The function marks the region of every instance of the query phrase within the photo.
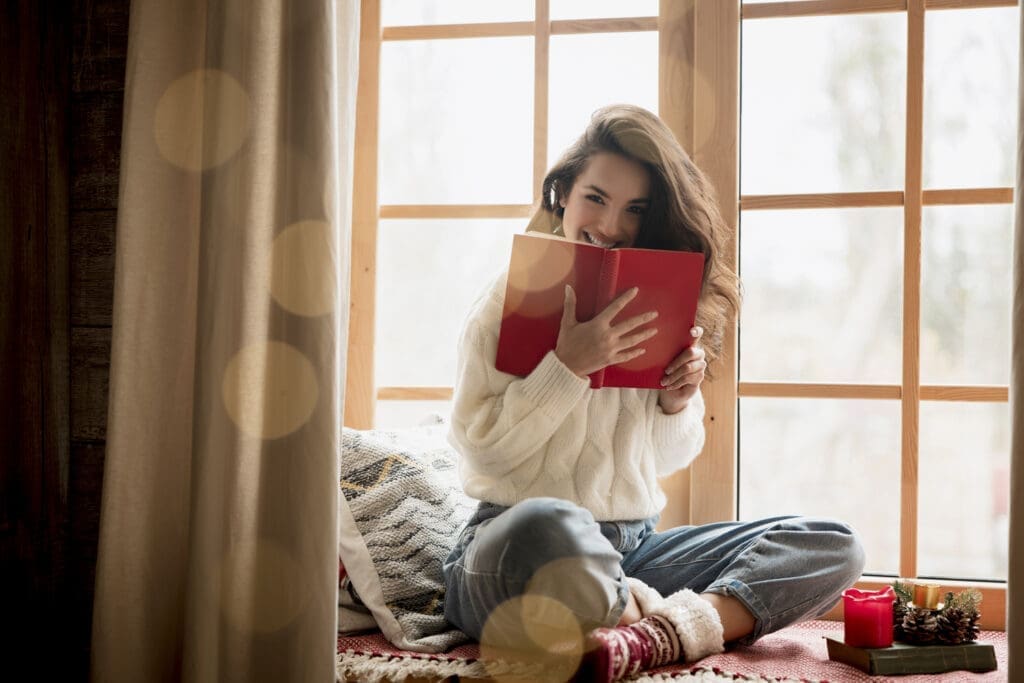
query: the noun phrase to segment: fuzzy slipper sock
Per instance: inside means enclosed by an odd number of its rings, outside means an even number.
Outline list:
[[[575,680],[608,683],[679,660],[691,662],[724,650],[721,624],[717,613],[711,605],[692,591],[684,589],[664,599],[656,590],[636,578],[627,578],[628,585],[644,616],[640,621],[630,625],[611,628],[597,628],[588,635],[585,654]]]
[[[689,662],[697,661],[709,655],[724,651],[723,628],[718,614],[711,604],[689,589],[683,589],[664,598],[654,589],[637,579],[631,577],[627,579],[631,592],[636,598],[642,612],[645,616],[654,615],[665,617],[674,627],[682,647],[682,660]]]
[[[581,667],[574,680],[602,683],[611,683],[636,674],[641,671],[665,665],[679,659],[682,653],[676,630],[669,620],[662,616],[652,615],[630,625],[610,628],[598,628],[588,634],[586,650]]]

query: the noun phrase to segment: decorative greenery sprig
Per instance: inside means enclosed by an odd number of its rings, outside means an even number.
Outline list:
[[[898,602],[905,604],[913,601],[913,586],[908,583],[897,580],[892,584],[897,597]]]

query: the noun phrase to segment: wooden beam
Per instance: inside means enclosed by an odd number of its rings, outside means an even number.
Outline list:
[[[376,393],[377,400],[427,400],[442,401],[451,400],[453,396],[453,387],[379,387]]]
[[[906,9],[906,0],[793,0],[789,1],[758,3],[744,3],[742,7],[742,19],[760,19],[870,13],[902,11]]]
[[[535,202],[539,202],[543,180],[547,170],[549,101],[550,41],[551,28],[550,19],[549,0],[535,0],[535,18],[536,26],[534,62],[534,89],[533,166],[531,195]]]
[[[384,205],[380,207],[379,215],[380,219],[454,219],[477,218],[514,218],[529,217],[532,207],[529,205]]]
[[[551,34],[566,35],[596,33],[616,33],[631,32],[654,31],[658,30],[659,17],[636,17],[632,18],[561,20],[551,22]]]
[[[755,382],[740,382],[738,386],[738,396],[745,397],[797,398],[834,399],[876,399],[899,400],[901,396],[901,387],[897,385],[837,384],[813,383]]]
[[[713,2],[696,2],[694,9],[694,162],[708,177],[716,189],[721,215],[732,231],[721,258],[734,269],[738,262],[738,240],[739,196],[738,192],[739,144],[740,4],[738,0],[717,0]],[[734,319],[725,332],[722,356],[711,369],[716,378],[702,386],[706,407],[706,439],[703,452],[691,466],[691,524],[735,519],[737,512],[737,428],[736,391],[738,371],[737,327]]]
[[[769,19],[773,18],[819,16],[907,11],[907,0],[790,0],[786,1],[759,3],[742,3],[742,19]],[[1018,0],[926,0],[925,6],[927,10],[972,9],[1008,7],[1018,6]]]
[[[929,10],[960,9],[977,9],[986,8],[1015,7],[1019,6],[1019,0],[926,0],[925,7]]]
[[[1009,389],[1005,386],[951,386],[925,385],[920,388],[920,400],[963,402],[1009,402]]]
[[[776,210],[854,208],[896,206],[903,206],[905,194],[901,191],[873,191],[869,192],[824,193],[765,195],[743,195],[740,200],[742,210]],[[958,188],[956,189],[941,189],[923,190],[922,205],[968,205],[1013,203],[1014,193],[1012,188]]]
[[[898,400],[902,399],[902,385],[838,384],[818,383],[756,382],[740,382],[738,386],[738,395],[742,397],[842,399],[867,399]],[[919,388],[920,399],[930,401],[967,402],[1008,402],[1008,386],[976,386],[924,385]]]
[[[901,576],[915,576],[917,571],[918,486],[919,457],[920,359],[922,169],[922,142],[923,120],[925,15],[924,0],[909,0],[908,11],[906,137],[904,226],[903,293],[903,336],[901,417],[900,558],[899,569]]]
[[[953,205],[1014,203],[1014,193],[1013,188],[974,188],[972,189],[936,189],[923,191],[923,205]]]
[[[899,191],[887,192],[859,192],[770,195],[744,195],[740,201],[742,210],[778,210],[852,208],[891,206],[899,206],[903,204],[903,193]]]
[[[660,0],[658,29],[659,51],[659,89],[658,108],[660,117],[672,131],[680,145],[692,156],[694,152],[694,17],[695,0]],[[661,512],[658,529],[663,530],[689,524],[691,517],[691,471],[689,467],[662,479],[660,484],[667,497],[666,507]]]
[[[650,31],[658,31],[658,17],[642,17],[598,19],[583,19],[551,21],[542,17],[538,11],[536,21],[419,25],[383,27],[381,35],[383,41],[510,37],[519,36],[534,36],[545,30],[551,35],[575,35],[599,33],[616,33]]]
[[[376,248],[378,220],[378,148],[380,53],[380,0],[363,0],[361,7],[359,66],[353,172],[352,242],[348,347],[345,378],[344,425],[360,429],[372,428],[374,423],[374,363]]]
[[[391,26],[383,28],[381,35],[382,41],[417,40],[457,39],[464,38],[485,38],[519,36],[534,36],[534,22],[520,22],[481,23],[447,24],[402,26]]]

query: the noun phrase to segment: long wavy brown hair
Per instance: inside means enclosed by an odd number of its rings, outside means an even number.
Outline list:
[[[540,202],[526,230],[559,233],[564,212],[559,200],[566,197],[594,154],[604,152],[616,153],[640,163],[649,171],[651,184],[650,203],[642,221],[634,247],[701,252],[705,255],[704,275],[696,323],[705,330],[702,341],[709,365],[720,356],[727,322],[739,312],[740,286],[737,274],[726,261],[724,252],[728,228],[718,209],[713,186],[692,161],[665,124],[653,113],[635,105],[617,104],[597,109],[583,134],[566,150],[544,178]]]

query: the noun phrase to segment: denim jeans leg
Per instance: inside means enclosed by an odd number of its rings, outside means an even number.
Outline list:
[[[832,520],[802,517],[779,517],[751,522],[733,522],[675,528],[648,536],[635,551],[626,555],[622,565],[628,575],[642,580],[666,595],[684,588],[733,596],[740,600],[755,617],[755,631],[741,641],[747,643],[802,619],[818,616],[832,607],[842,592],[859,578],[864,564],[864,551],[857,536],[849,526]]]
[[[598,626],[615,625],[628,601],[628,588],[620,564],[621,556],[588,511],[567,501],[553,498],[533,498],[508,508],[483,504],[470,522],[444,566],[446,588],[445,615],[450,622],[477,640],[481,640],[486,625],[489,644],[513,647],[522,635],[522,612],[510,601],[526,594],[533,596],[529,617],[532,623],[556,622],[571,613],[584,633]]]

